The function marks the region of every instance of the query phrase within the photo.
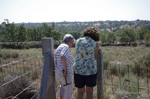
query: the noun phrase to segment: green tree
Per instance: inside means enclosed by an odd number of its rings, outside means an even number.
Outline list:
[[[139,40],[144,40],[144,38],[146,34],[148,31],[149,30],[147,30],[145,25],[142,25],[138,31]]]
[[[147,32],[145,35],[144,41],[145,39],[145,44],[146,46],[150,46],[150,32]]]
[[[36,28],[33,28],[33,30],[31,36],[31,40],[34,41],[38,41],[37,38],[37,36],[38,32]]]
[[[74,31],[70,33],[72,36],[73,34],[73,36],[76,40],[81,37],[81,33],[77,31]]]
[[[4,37],[3,39],[2,30],[2,25],[0,25],[0,41],[3,41]]]
[[[41,31],[43,35],[44,33],[44,37],[51,37],[51,35],[52,27],[47,25],[46,23],[43,23],[43,26],[41,26]]]
[[[56,23],[52,22],[52,28],[55,29],[55,24]]]
[[[100,34],[101,32],[100,36],[100,40],[102,44],[103,45],[108,44],[108,39],[107,41],[108,36],[108,32],[106,31],[101,31]]]
[[[52,28],[52,26],[49,26],[45,23],[44,22],[42,27],[41,25],[41,32],[42,36],[40,37],[52,37],[56,40],[59,40],[61,36],[60,32],[54,28],[54,23]]]
[[[109,32],[107,39],[108,40],[108,44],[114,44],[114,43],[116,39],[116,38],[113,32]]]
[[[119,41],[124,44],[128,44],[129,42],[129,44],[137,39],[136,38],[135,32],[133,28],[124,28],[116,32],[120,32],[118,33],[119,39]]]
[[[37,29],[37,40],[40,41],[42,37],[45,37],[43,35],[45,34],[42,34],[42,28],[40,27],[35,28]]]
[[[17,37],[17,41],[19,42],[23,42],[27,40],[27,34],[26,29],[24,25],[25,24],[21,24],[21,25],[17,27],[17,32],[18,30]]]
[[[15,25],[13,24],[15,23],[7,23],[7,25],[4,21],[3,25],[4,23],[4,27],[2,27],[1,36],[2,38],[3,36],[3,41],[6,42],[16,42],[17,40],[16,35],[17,37],[17,30]]]
[[[33,32],[33,28],[29,28],[28,30],[27,28],[27,41],[32,41],[31,36]]]
[[[55,38],[53,39],[56,40],[60,40],[61,36],[61,33],[60,32],[56,30],[52,30],[51,33],[51,37]]]

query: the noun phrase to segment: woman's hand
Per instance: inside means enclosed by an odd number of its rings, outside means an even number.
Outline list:
[[[63,74],[64,78],[68,77],[67,76],[67,72],[65,70]]]

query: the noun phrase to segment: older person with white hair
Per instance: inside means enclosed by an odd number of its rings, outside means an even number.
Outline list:
[[[71,53],[69,48],[71,48],[75,41],[74,37],[70,34],[66,34],[63,39],[63,43],[58,46],[55,53],[55,64],[56,68],[55,66],[56,70],[55,72],[56,76],[56,79],[59,81],[60,85],[59,91],[60,99],[71,99],[73,91],[73,81],[72,77],[73,69],[73,65],[74,59]]]

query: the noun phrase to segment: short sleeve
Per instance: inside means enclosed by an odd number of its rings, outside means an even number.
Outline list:
[[[61,52],[61,56],[62,55],[66,56],[69,50],[69,46],[65,46],[65,48],[64,46]]]

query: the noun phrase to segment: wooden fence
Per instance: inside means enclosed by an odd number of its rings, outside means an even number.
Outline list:
[[[54,65],[54,51],[53,38],[43,38],[42,41],[42,50],[44,57],[44,61],[43,70],[41,82],[40,94],[39,99],[56,99],[56,95],[55,84],[55,80]]]

